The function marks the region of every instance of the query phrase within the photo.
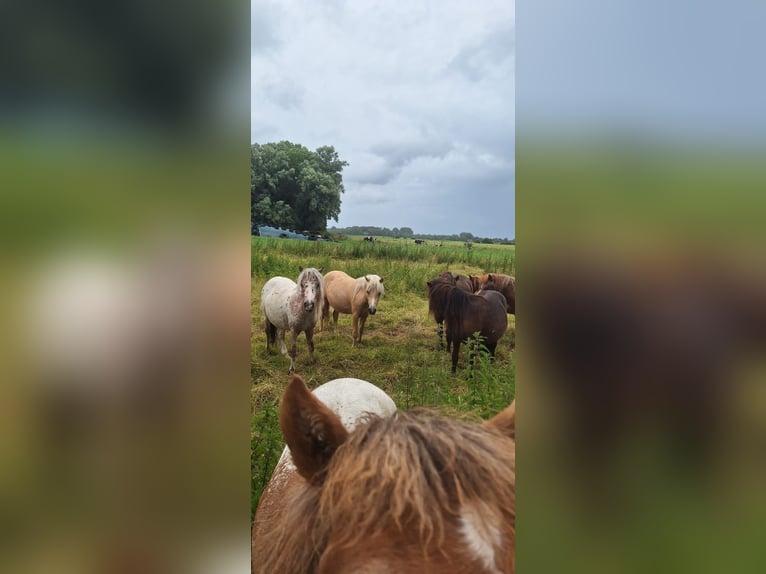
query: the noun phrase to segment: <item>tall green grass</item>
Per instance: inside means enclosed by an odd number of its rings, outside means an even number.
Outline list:
[[[339,268],[354,277],[369,273],[380,274],[385,280],[386,293],[379,303],[377,314],[368,318],[361,346],[351,346],[351,316],[340,315],[337,328],[315,333],[317,365],[308,364],[308,352],[303,334],[298,338],[297,373],[313,388],[334,378],[355,377],[370,381],[387,392],[401,410],[422,406],[437,408],[450,415],[487,418],[508,405],[515,395],[514,318],[509,316],[509,330],[500,340],[494,361],[476,345],[462,345],[457,374],[451,374],[451,355],[437,348],[436,324],[427,312],[426,282],[445,270],[469,274],[492,272],[515,274],[515,250],[513,246],[493,246],[475,245],[469,250],[462,244],[445,242],[442,247],[416,245],[395,240],[370,243],[352,240],[337,243],[254,237],[252,244],[252,320],[251,375],[252,382],[251,471],[253,512],[283,448],[283,441],[278,422],[278,404],[287,382],[288,361],[276,351],[268,356],[265,351],[266,340],[260,309],[260,290],[270,277],[280,275],[296,279],[299,266],[323,267],[325,272]]]

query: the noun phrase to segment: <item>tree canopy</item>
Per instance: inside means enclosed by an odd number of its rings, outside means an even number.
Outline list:
[[[251,225],[266,225],[296,230],[306,230],[314,232],[326,231],[328,219],[338,220],[341,203],[340,194],[344,192],[342,169],[349,164],[340,159],[333,146],[321,146],[313,152],[301,145],[285,141],[251,145]]]

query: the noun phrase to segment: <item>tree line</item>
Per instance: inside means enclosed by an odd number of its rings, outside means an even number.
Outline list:
[[[383,237],[422,239],[436,241],[452,241],[469,242],[491,244],[506,244],[511,245],[515,244],[515,239],[501,238],[484,238],[475,236],[469,232],[462,232],[458,234],[452,234],[448,235],[440,234],[427,234],[415,233],[410,227],[394,228],[390,229],[386,227],[370,226],[352,226],[343,228],[333,227],[329,228],[329,232],[333,234],[374,236]]]

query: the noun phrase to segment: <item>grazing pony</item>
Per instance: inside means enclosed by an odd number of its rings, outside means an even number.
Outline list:
[[[456,372],[460,343],[478,332],[482,338],[482,343],[493,357],[498,340],[507,331],[506,298],[498,291],[482,291],[477,294],[466,293],[447,279],[437,278],[427,283],[430,310],[437,320],[441,317],[446,323],[446,335],[448,348],[452,344],[452,373]]]
[[[492,290],[500,292],[505,296],[507,305],[507,313],[515,314],[515,278],[511,276],[502,274],[486,274],[478,276],[469,276],[474,292],[478,292],[481,290]]]
[[[377,275],[371,274],[354,279],[342,271],[331,271],[324,276],[325,286],[325,294],[323,312],[323,328],[329,325],[329,307],[333,306],[333,327],[337,328],[338,313],[351,314],[353,318],[353,347],[361,342],[364,326],[369,314],[374,315],[377,310],[377,305],[380,298],[384,293],[383,279]]]
[[[308,344],[311,362],[314,363],[314,353],[313,333],[316,323],[321,322],[322,304],[324,297],[324,281],[320,269],[300,267],[297,283],[285,277],[276,277],[269,279],[262,289],[261,300],[261,308],[265,323],[267,337],[266,348],[267,354],[277,339],[281,342],[281,355],[288,355],[284,339],[286,330],[290,332],[291,340],[289,374],[295,371],[296,339],[299,332],[304,332]]]
[[[350,425],[348,413],[363,413],[365,409],[356,393],[344,391],[338,403],[329,406],[319,395],[320,387],[313,395],[298,376],[293,376],[280,405],[280,425],[290,451],[283,455],[259,503],[253,527],[252,569],[255,574],[348,574],[362,572],[414,574],[510,574],[515,573],[515,402],[490,420],[480,423],[446,419],[427,411],[392,412],[382,400],[366,416]]]
[[[473,285],[469,276],[454,274],[449,271],[444,271],[437,276],[435,280],[443,281],[456,286],[460,289],[468,293],[474,293]],[[437,329],[439,345],[439,349],[444,349],[443,337],[444,333],[443,324],[444,320],[443,309],[429,299],[429,313],[433,315],[437,323]],[[449,352],[451,344],[448,337],[447,351]]]

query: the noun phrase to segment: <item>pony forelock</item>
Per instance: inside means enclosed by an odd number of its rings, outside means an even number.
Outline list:
[[[510,473],[514,472],[514,455],[510,443],[486,432],[481,425],[433,416],[430,412],[420,410],[407,413],[399,412],[389,419],[373,418],[340,447],[330,465],[330,469],[319,499],[320,527],[332,530],[334,547],[351,548],[364,538],[380,536],[392,526],[401,532],[414,526],[420,543],[424,548],[433,542],[441,548],[448,533],[449,525],[459,518],[465,503],[480,502],[499,511],[505,525],[515,522],[513,515],[515,492]]]

